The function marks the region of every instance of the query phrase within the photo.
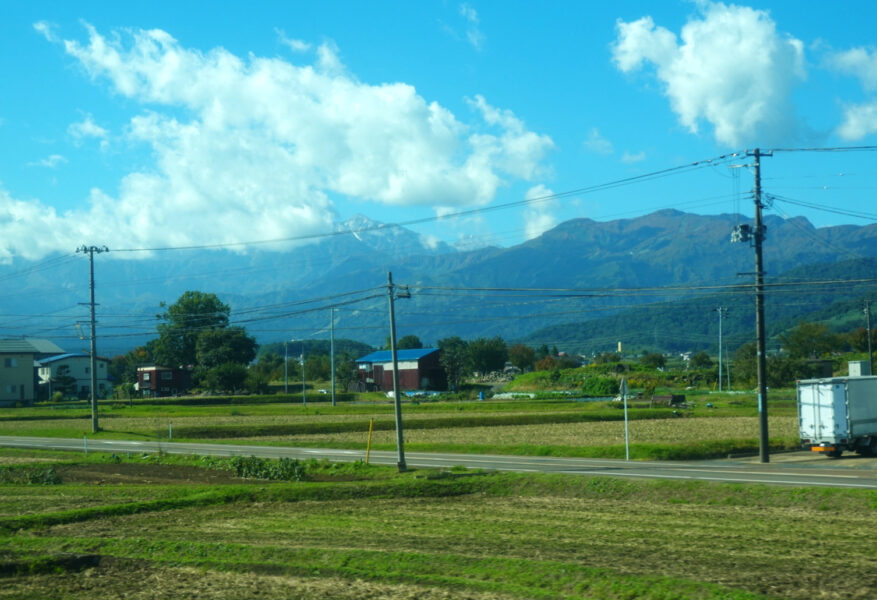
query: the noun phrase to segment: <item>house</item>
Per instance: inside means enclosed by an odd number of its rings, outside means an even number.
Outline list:
[[[17,404],[32,404],[36,399],[37,387],[35,365],[36,361],[46,358],[54,354],[61,354],[65,351],[47,340],[29,339],[7,339],[0,341],[0,406],[13,406]]]
[[[447,380],[445,371],[439,361],[440,352],[438,348],[396,350],[399,370],[399,390],[438,389],[445,389]],[[359,389],[370,390],[389,391],[393,389],[393,370],[391,350],[384,350],[375,352],[356,360]]]
[[[142,397],[167,397],[186,393],[191,386],[191,376],[190,371],[185,369],[164,367],[155,365],[137,367],[137,389]]]
[[[55,391],[60,391],[66,395],[73,395],[83,398],[90,397],[91,381],[91,358],[89,354],[79,353],[66,353],[39,360],[37,370],[38,374],[39,398],[49,398]],[[95,357],[97,396],[104,399],[113,390],[108,370],[110,361],[106,358]]]

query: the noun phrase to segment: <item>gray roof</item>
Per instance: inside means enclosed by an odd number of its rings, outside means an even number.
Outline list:
[[[25,339],[10,339],[0,340],[0,354],[7,354],[14,353],[18,354],[27,353],[46,355],[60,354],[65,351],[53,343],[47,340],[31,338]]]

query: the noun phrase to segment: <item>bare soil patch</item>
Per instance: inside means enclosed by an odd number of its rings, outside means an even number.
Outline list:
[[[120,484],[183,484],[235,484],[247,481],[228,472],[191,466],[129,463],[98,463],[96,464],[66,465],[55,467],[63,483]]]

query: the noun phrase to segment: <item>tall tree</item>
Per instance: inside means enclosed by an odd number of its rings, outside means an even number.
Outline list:
[[[839,348],[842,344],[839,336],[830,332],[827,326],[821,323],[801,322],[795,327],[777,336],[783,348],[791,358],[817,358],[831,351]]]
[[[468,343],[456,336],[439,340],[438,345],[440,352],[439,360],[446,372],[448,381],[448,387],[452,390],[457,390],[460,379],[468,372],[469,366],[469,358]]]
[[[479,338],[469,343],[469,352],[471,365],[474,370],[482,373],[486,373],[503,369],[508,358],[508,350],[505,342],[501,337],[497,336],[493,338]]]
[[[516,344],[508,348],[508,356],[511,363],[523,372],[532,368],[535,362],[535,352],[533,348],[524,344]]]
[[[197,339],[201,332],[224,328],[229,324],[230,307],[220,301],[216,294],[194,291],[187,291],[163,313],[157,316],[162,321],[157,328],[159,336],[151,348],[155,361],[166,366],[175,367],[196,364]],[[167,306],[162,302],[162,307]]]
[[[406,335],[397,341],[397,349],[419,349],[423,348],[423,344],[417,335]]]

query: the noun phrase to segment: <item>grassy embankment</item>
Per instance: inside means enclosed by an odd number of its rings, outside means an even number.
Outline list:
[[[409,450],[588,457],[624,457],[623,414],[619,403],[573,401],[562,397],[536,400],[405,402],[403,409],[406,445]],[[96,438],[166,440],[172,430],[175,441],[211,440],[224,442],[364,449],[370,419],[375,419],[372,448],[387,450],[395,448],[393,408],[390,402],[323,404],[229,404],[224,400],[218,405],[206,406],[136,403],[113,403],[100,408],[101,431]],[[756,401],[751,395],[698,393],[687,396],[692,408],[675,410],[632,401],[630,411],[631,456],[637,459],[689,459],[722,457],[731,454],[756,451],[758,434]],[[50,406],[0,410],[0,426],[5,435],[19,435],[80,438],[90,431],[90,413],[82,408],[57,408]],[[770,430],[772,450],[793,449],[798,445],[793,391],[772,393]]]
[[[0,481],[44,478],[51,469],[62,481],[51,486],[0,482],[0,597],[139,598],[208,596],[216,599],[249,597],[414,598],[497,598],[690,599],[819,598],[868,599],[877,596],[877,546],[852,540],[877,526],[877,492],[683,482],[659,482],[549,475],[417,471],[400,475],[387,468],[309,463],[300,482],[246,481],[220,470],[231,463],[202,458],[136,457],[112,462],[105,456],[3,451],[0,455]],[[209,476],[225,477],[224,483],[205,484]],[[114,485],[110,475],[131,475]]]

